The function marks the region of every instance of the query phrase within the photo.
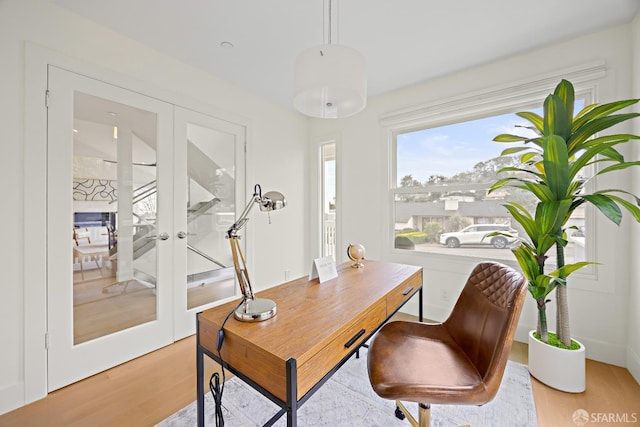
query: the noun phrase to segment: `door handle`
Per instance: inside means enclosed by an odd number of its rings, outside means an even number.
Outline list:
[[[177,233],[177,237],[180,239],[185,239],[183,238],[187,237],[187,233],[183,231],[180,231]]]
[[[146,239],[153,240],[153,239],[166,240],[170,237],[168,233],[164,232],[157,235],[151,235],[145,236]]]

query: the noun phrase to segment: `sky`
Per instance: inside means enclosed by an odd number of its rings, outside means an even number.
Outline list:
[[[512,144],[499,143],[492,141],[495,136],[502,133],[522,134],[524,130],[513,127],[517,123],[524,124],[528,123],[511,113],[497,116],[412,132],[398,135],[397,140],[397,181],[408,174],[420,182],[424,182],[432,175],[441,175],[450,177],[460,172],[469,171],[479,162],[499,156],[503,149],[516,145]]]
[[[494,137],[503,133],[519,135],[534,135],[533,131],[515,127],[516,124],[530,126],[529,122],[511,113],[505,114],[428,129],[401,134],[397,138],[397,178],[398,186],[403,176],[410,175],[419,182],[424,182],[432,175],[442,175],[446,177],[451,177],[457,173],[469,171],[479,162],[498,157],[503,150],[509,147],[519,146],[519,143],[500,143],[492,141]],[[576,99],[575,112],[579,111],[584,105],[584,99]],[[540,108],[526,110],[542,115],[544,109]]]

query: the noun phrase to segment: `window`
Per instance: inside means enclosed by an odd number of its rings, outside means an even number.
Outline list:
[[[506,166],[519,166],[518,156],[500,156],[502,150],[515,145],[494,142],[492,138],[501,133],[524,134],[522,127],[529,123],[513,114],[518,111],[534,111],[542,115],[542,108],[534,109],[543,103],[542,96],[538,102],[523,105],[514,102],[505,112],[504,105],[500,112],[480,118],[461,115],[443,124],[427,120],[408,129],[397,129],[392,132],[393,169],[395,173],[391,184],[393,249],[461,256],[514,260],[510,250],[518,242],[518,238],[526,235],[517,222],[513,221],[503,205],[507,201],[515,201],[524,206],[533,208],[536,202],[535,198],[527,192],[505,187],[489,194],[488,190],[498,178],[497,171]],[[584,209],[574,212],[566,255],[568,261],[585,259],[585,238],[587,229]],[[579,99],[577,94],[576,112],[584,106],[586,95]],[[496,231],[509,233],[512,237],[488,236]],[[554,264],[555,253],[550,253],[549,263]]]
[[[322,236],[322,256],[331,256],[335,259],[336,233],[336,144],[332,142],[321,145],[321,185],[322,189],[321,194]]]

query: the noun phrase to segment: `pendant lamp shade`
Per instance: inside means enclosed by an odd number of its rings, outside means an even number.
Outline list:
[[[351,116],[363,110],[367,101],[367,83],[364,58],[358,51],[342,45],[330,44],[324,44],[303,51],[296,59],[294,73],[295,77],[294,90],[294,105],[297,110],[308,116],[319,118],[342,118]]]

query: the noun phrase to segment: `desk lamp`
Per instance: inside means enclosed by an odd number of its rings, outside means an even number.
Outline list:
[[[260,210],[268,213],[274,210],[280,209],[286,206],[286,199],[280,192],[272,191],[268,192],[263,195],[260,185],[256,184],[254,188],[254,192],[246,207],[240,216],[227,231],[227,237],[230,242],[231,250],[236,274],[243,297],[242,304],[234,311],[234,317],[241,321],[264,321],[274,316],[277,310],[275,301],[267,299],[255,298],[252,288],[245,260],[240,247],[238,232],[243,228],[249,218],[247,216],[255,204],[260,205]]]

